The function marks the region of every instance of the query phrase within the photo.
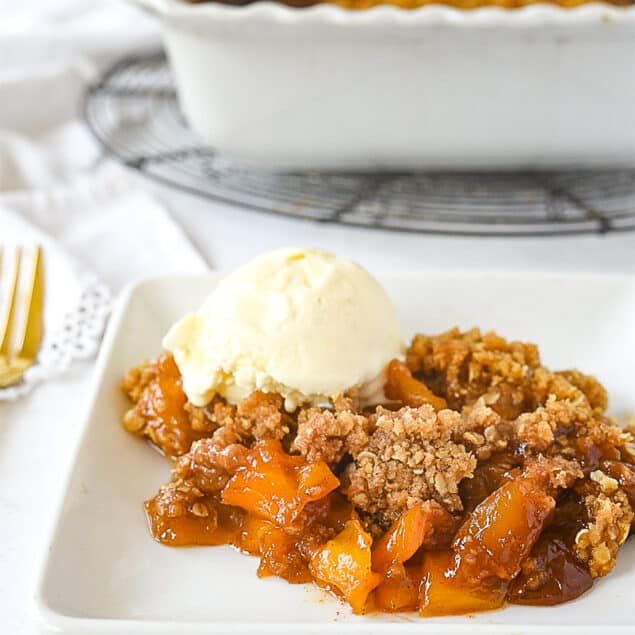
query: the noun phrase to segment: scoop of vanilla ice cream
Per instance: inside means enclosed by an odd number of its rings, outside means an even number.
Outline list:
[[[392,358],[402,356],[404,349],[401,325],[397,312],[380,284],[359,265],[318,249],[287,248],[264,254],[222,279],[198,312],[186,315],[170,329],[163,341],[164,347],[172,353],[182,375],[184,390],[192,404],[204,407],[217,393],[235,404],[256,389],[281,394],[285,399],[285,407],[290,411],[303,404],[321,404],[352,387],[359,387],[361,396],[377,403],[383,395],[382,372]]]

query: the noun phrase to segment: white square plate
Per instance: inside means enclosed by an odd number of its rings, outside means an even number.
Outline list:
[[[631,539],[622,551],[615,570],[581,598],[563,606],[547,608],[515,606],[476,616],[419,619],[415,614],[353,616],[345,605],[311,585],[291,585],[277,578],[257,579],[257,559],[242,555],[229,547],[169,548],[153,542],[146,527],[142,505],[168,477],[169,467],[164,458],[123,430],[119,422],[127,404],[118,387],[125,370],[158,353],[161,339],[168,326],[185,312],[198,306],[214,285],[218,276],[151,279],[130,289],[123,295],[113,316],[99,358],[85,426],[36,593],[36,608],[45,625],[66,633],[115,634],[268,633],[272,634],[359,633],[515,633],[634,633],[635,624],[635,539]],[[435,333],[455,326],[494,329],[506,337],[538,342],[546,365],[555,368],[575,367],[597,375],[609,389],[611,414],[619,416],[635,413],[635,277],[410,273],[379,277],[399,310],[408,336],[417,331]]]

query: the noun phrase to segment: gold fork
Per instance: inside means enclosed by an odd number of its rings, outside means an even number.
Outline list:
[[[4,312],[0,314],[0,387],[5,387],[19,382],[24,373],[35,361],[42,337],[43,327],[43,282],[41,248],[37,247],[30,256],[31,266],[27,270],[28,280],[24,288],[24,296],[21,319],[16,331],[16,316],[18,304],[20,274],[23,265],[22,248],[17,248],[14,255],[14,265],[10,275],[7,299]],[[3,261],[5,253],[0,247],[0,275],[5,265]]]

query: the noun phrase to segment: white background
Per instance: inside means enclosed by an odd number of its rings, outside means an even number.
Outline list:
[[[228,269],[260,252],[281,245],[317,245],[356,259],[373,271],[424,269],[627,272],[635,274],[635,234],[532,239],[442,237],[405,234],[322,225],[267,216],[178,194],[140,179],[140,186],[153,193],[180,223],[212,268]],[[29,613],[36,569],[43,555],[51,512],[61,494],[62,481],[80,428],[82,410],[91,364],[78,365],[65,379],[46,384],[29,397],[15,404],[0,403],[0,634],[29,635],[39,632]],[[88,60],[100,67],[133,45],[150,46],[157,41],[154,23],[115,0],[33,0],[25,1],[0,0],[0,77],[6,80],[14,73],[32,73],[67,62],[81,64]],[[80,89],[44,97],[35,107],[45,112],[57,107],[68,115],[70,133],[64,137],[64,165],[53,175],[63,180],[75,172],[90,172],[99,154],[89,135],[74,120]],[[19,128],[21,109],[34,107],[32,95],[6,90],[0,81],[0,100],[9,106],[0,122],[0,132]],[[0,188],[8,165],[0,152]]]

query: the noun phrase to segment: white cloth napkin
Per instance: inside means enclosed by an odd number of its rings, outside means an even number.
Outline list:
[[[43,246],[45,273],[45,336],[38,362],[20,386],[0,391],[0,399],[16,398],[39,381],[65,371],[74,360],[95,354],[112,299],[126,284],[140,278],[167,273],[200,272],[208,268],[189,240],[163,207],[136,187],[123,168],[102,158],[100,148],[77,116],[84,91],[105,65],[131,52],[158,46],[156,26],[134,7],[116,0],[68,0],[52,3],[29,0],[39,6],[39,11],[20,12],[23,2],[4,7],[4,0],[0,0],[0,211],[0,244],[9,256],[14,245]],[[0,306],[3,301],[0,279]]]
[[[0,242],[5,248],[5,262],[9,264],[12,247],[19,245],[31,247],[37,244],[42,245],[45,276],[45,337],[37,365],[29,371],[23,383],[16,387],[0,390],[0,399],[12,399],[24,394],[38,382],[66,371],[74,360],[89,357],[96,353],[113,295],[128,283],[143,277],[178,272],[201,272],[206,270],[206,264],[180,229],[161,206],[134,187],[129,179],[116,167],[109,166],[90,176],[85,175],[68,184],[44,190],[0,195]]]
[[[66,184],[39,190],[0,194],[0,241],[15,242],[16,238],[28,241],[28,228],[36,233],[44,233],[58,246],[95,273],[115,292],[133,280],[143,277],[175,272],[199,272],[206,268],[205,263],[178,225],[172,219],[166,210],[147,194],[139,190],[120,167],[108,163],[93,174],[84,174]]]

